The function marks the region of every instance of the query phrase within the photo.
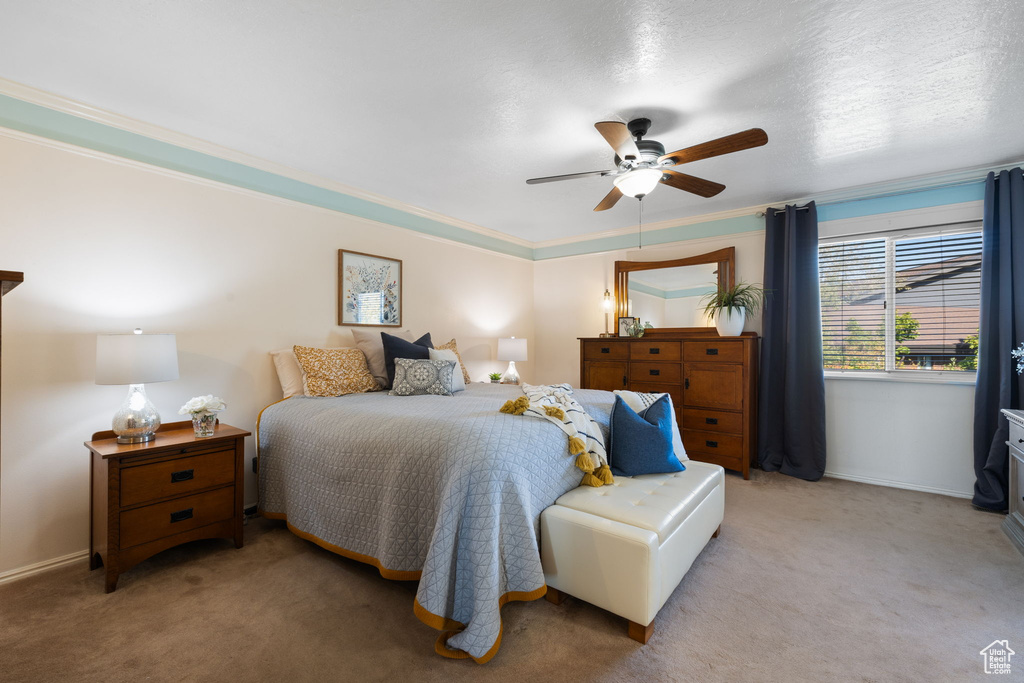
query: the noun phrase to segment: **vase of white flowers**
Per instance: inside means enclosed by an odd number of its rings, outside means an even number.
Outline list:
[[[192,397],[188,402],[179,409],[179,415],[191,414],[195,437],[209,437],[214,435],[217,418],[217,413],[225,409],[226,405],[223,400],[212,395]]]
[[[1016,371],[1018,375],[1024,374],[1024,341],[1019,346],[1019,347],[1011,351],[1012,357],[1016,359],[1017,364]]]

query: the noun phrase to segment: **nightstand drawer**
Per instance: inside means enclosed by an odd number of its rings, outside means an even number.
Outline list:
[[[121,474],[121,506],[125,507],[170,496],[187,494],[194,491],[235,481],[234,447],[198,455],[125,468]]]
[[[127,511],[120,513],[120,548],[124,549],[234,517],[234,486],[228,486],[224,488]]]

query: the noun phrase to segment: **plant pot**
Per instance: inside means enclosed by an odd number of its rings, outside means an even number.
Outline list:
[[[490,379],[490,383],[494,383],[499,384],[501,383],[501,380],[499,379]]]
[[[745,309],[741,308],[736,308],[731,310],[723,308],[718,310],[715,321],[715,325],[719,335],[725,337],[733,337],[738,336],[742,333],[745,321]]]

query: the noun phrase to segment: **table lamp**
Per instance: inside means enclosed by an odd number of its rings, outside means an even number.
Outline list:
[[[129,385],[129,390],[125,400],[113,417],[112,428],[117,436],[117,443],[141,443],[153,440],[161,422],[159,414],[146,395],[144,384],[179,379],[175,334],[143,334],[141,328],[136,328],[133,334],[97,334],[96,359],[96,385]]]
[[[510,338],[499,338],[498,343],[498,360],[505,360],[509,361],[509,365],[501,380],[502,384],[520,384],[520,377],[515,366],[515,361],[527,361],[527,339]]]

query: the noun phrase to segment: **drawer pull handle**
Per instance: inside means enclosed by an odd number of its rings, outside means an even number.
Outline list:
[[[656,369],[649,369],[649,374],[653,376],[659,376],[660,374],[660,370]]]
[[[606,354],[610,353],[610,348],[608,347],[602,347],[600,350],[600,352]]]
[[[649,349],[649,353],[655,355],[661,354],[660,353],[660,348],[654,347],[650,348]]]
[[[684,381],[684,388],[689,390],[690,384],[689,378],[685,378]]]
[[[1018,443],[1024,443],[1024,438],[1019,438],[1018,441]]]
[[[706,443],[706,447],[717,448],[718,444],[717,441],[706,440],[705,445]]]
[[[177,483],[194,479],[194,469],[189,469],[171,473],[171,483]]]
[[[718,349],[716,348],[707,348],[705,351],[707,356],[708,355],[718,355]]]
[[[193,518],[193,508],[187,508],[189,509],[182,510],[175,512],[170,513],[170,522],[173,523],[180,522],[189,519]]]
[[[712,418],[708,417],[710,418],[705,418],[705,423],[711,425],[717,425],[718,423],[718,419],[716,418]]]

